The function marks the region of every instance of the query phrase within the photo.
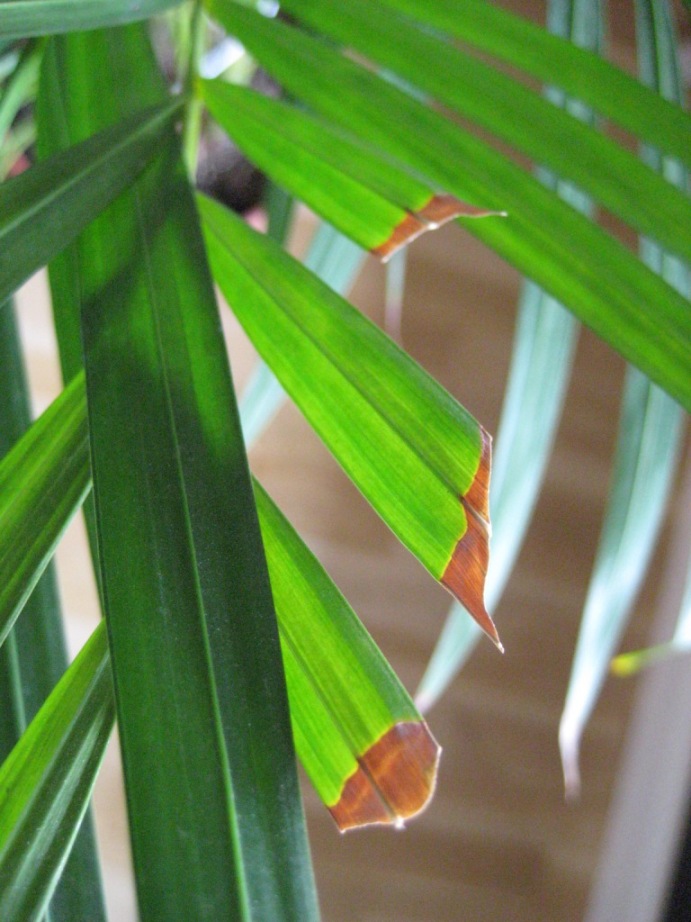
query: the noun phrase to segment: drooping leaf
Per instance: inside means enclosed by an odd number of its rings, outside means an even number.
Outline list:
[[[19,922],[39,918],[56,884],[82,820],[113,723],[114,714],[111,677],[108,663],[105,625],[100,624],[0,769],[0,916],[4,922]]]
[[[492,553],[486,586],[486,600],[489,611],[494,612],[511,573],[537,500],[559,420],[569,378],[578,327],[572,315],[531,281],[524,281],[520,298],[511,362],[494,454],[490,511],[493,524]],[[428,710],[445,690],[471,653],[480,637],[458,603],[453,603],[416,694],[416,702],[423,712]],[[551,0],[547,10],[547,25],[550,30],[593,49],[601,49],[604,27],[600,1],[573,4],[570,0]],[[592,211],[591,203],[582,193],[541,170],[540,179],[576,208],[588,214]],[[555,105],[564,105],[580,118],[592,120],[593,113],[576,100],[565,99],[562,93],[551,87],[546,90]]]
[[[76,510],[86,494],[89,481],[89,459],[86,451],[87,437],[83,383],[76,379],[48,408],[0,463],[0,644],[4,641],[15,620],[48,563],[72,513]]]
[[[217,203],[202,197],[198,198],[213,274],[231,307],[261,355],[358,487],[395,533],[438,580],[460,599],[498,646],[496,630],[484,607],[483,590],[488,554],[488,489],[491,439],[480,425],[414,362],[372,324],[273,243],[252,230]]]
[[[683,413],[676,403],[635,369],[628,371],[609,500],[584,608],[563,714],[560,723],[559,739],[567,793],[574,794],[580,787],[578,759],[582,734],[608,672],[609,665],[646,572],[662,523],[666,504],[672,485],[682,431]],[[659,91],[679,101],[683,93],[677,70],[674,31],[666,5],[637,0],[637,34],[642,78]],[[691,290],[687,268],[646,239],[641,242],[642,259],[687,296]],[[664,160],[650,148],[642,154],[682,188],[686,187],[685,170],[677,163]]]
[[[0,186],[0,300],[4,300],[33,273],[67,245],[125,188],[132,183],[161,145],[162,134],[179,108],[179,103],[173,102],[144,112],[36,165],[15,178],[7,180]]]
[[[307,851],[276,624],[224,346],[194,208],[176,137],[171,133],[164,148],[145,175],[80,237],[71,261],[53,281],[64,284],[62,309],[67,311],[69,289],[80,291],[100,567],[116,692],[141,919],[314,919],[318,915]],[[163,89],[144,30],[133,28],[75,35],[56,43],[44,75],[55,116],[68,128],[70,143],[159,99]],[[69,362],[74,360],[74,339],[62,329]],[[125,85],[118,77],[123,68],[131,77]],[[45,128],[53,114],[44,108]]]
[[[145,19],[179,4],[180,0],[97,0],[0,0],[0,34],[5,41],[38,35],[45,35],[114,26]]]
[[[607,61],[487,0],[472,0],[459,4],[454,0],[436,0],[435,4],[422,0],[382,0],[389,6],[412,16],[430,27],[446,31],[465,43],[515,66],[548,85],[557,85],[565,92],[628,130],[638,137],[691,166],[691,120],[686,112],[669,100],[660,100],[656,93]]]
[[[275,20],[269,21],[230,0],[208,0],[208,10],[241,39],[256,58],[291,92],[327,118],[357,134],[366,136],[369,142],[464,201],[481,201],[487,208],[508,211],[507,218],[472,222],[462,219],[465,229],[486,243],[561,302],[618,351],[652,377],[685,406],[691,409],[691,378],[688,374],[688,356],[691,351],[691,314],[688,301],[645,266],[618,241],[580,215],[515,164],[437,112],[337,52],[333,47]]]
[[[468,119],[496,135],[562,178],[572,182],[640,232],[648,234],[684,258],[691,259],[691,201],[631,153],[596,130],[510,77],[449,44],[448,37],[431,34],[427,27],[419,28],[377,0],[352,0],[345,7],[336,0],[285,0],[282,6],[307,25],[373,59],[379,65],[389,69],[421,89],[462,118]]]
[[[0,650],[0,765],[7,756],[60,679],[68,665],[56,580],[50,565],[36,585],[24,606],[22,615]],[[91,816],[86,814],[50,904],[50,914],[44,913],[43,922],[68,922],[80,918],[101,922],[105,917]],[[29,401],[13,307],[10,303],[0,311],[0,457],[4,457],[30,424]],[[27,580],[33,582],[33,575],[26,574]],[[35,522],[35,527],[40,529],[43,522]]]
[[[398,825],[424,808],[433,792],[439,749],[416,709],[378,649],[333,583],[261,487],[254,484],[278,617],[297,751],[311,780],[341,830],[373,823],[394,823]]]
[[[201,82],[202,97],[213,117],[231,136],[235,142],[260,169],[365,249],[385,260],[419,235],[460,215],[475,217],[486,216],[489,212],[445,195],[440,195],[392,161],[336,131],[328,124],[285,103],[250,90],[216,80]]]

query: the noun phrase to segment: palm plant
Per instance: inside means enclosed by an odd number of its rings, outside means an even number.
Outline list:
[[[285,0],[280,18],[269,3],[211,0],[170,11],[180,63],[173,93],[166,87],[151,47],[146,19],[179,6],[174,0],[1,0],[0,21],[2,168],[6,174],[35,139],[39,162],[0,186],[0,302],[47,263],[65,390],[31,426],[11,304],[2,308],[0,606],[3,766],[0,772],[0,918],[104,919],[87,804],[117,711],[141,919],[312,919],[318,915],[293,750],[340,827],[402,822],[425,806],[433,789],[439,749],[421,714],[445,689],[483,629],[501,647],[492,617],[535,503],[566,386],[577,317],[631,363],[610,506],[589,594],[561,734],[567,784],[576,787],[578,742],[657,536],[691,393],[691,330],[685,262],[691,252],[685,179],[691,136],[676,73],[673,29],[666,3],[637,0],[643,84],[601,60],[601,5],[553,3],[547,32],[481,0],[461,4],[448,0]],[[322,567],[248,470],[244,442],[257,432],[286,391],[367,499],[408,549],[457,599],[414,704]],[[402,245],[452,218],[527,276],[490,494],[491,439],[481,425],[392,341],[341,298],[366,250],[390,261],[391,287],[402,270]],[[203,112],[221,126],[271,180],[270,233],[259,235],[219,203],[191,190]],[[67,669],[50,561],[63,530],[84,505],[105,620]],[[235,39],[276,79],[290,99],[271,99],[206,71],[210,17],[224,32],[216,47]],[[238,414],[211,283],[212,276],[263,359]],[[282,249],[293,196],[324,219],[303,267]],[[642,236],[640,258],[591,219],[597,204]],[[602,133],[601,118],[621,126],[645,144],[641,158]],[[528,158],[540,171],[536,176],[467,127],[469,122]],[[503,72],[506,63],[550,85],[544,95]],[[489,507],[495,521],[493,565],[488,569]]]

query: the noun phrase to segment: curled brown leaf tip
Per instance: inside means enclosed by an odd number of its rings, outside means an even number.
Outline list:
[[[395,725],[388,731],[358,759],[358,767],[345,783],[338,802],[329,808],[341,831],[373,824],[391,824],[400,828],[405,821],[422,811],[428,803],[434,791],[438,762],[441,750],[423,721],[405,721]]]
[[[489,539],[491,528],[489,517],[489,490],[491,463],[491,437],[481,428],[482,446],[480,462],[472,484],[461,499],[466,515],[467,525],[466,530],[457,543],[450,560],[441,578],[442,583],[464,606],[501,652],[504,652],[496,627],[484,604],[484,590],[489,558]]]
[[[435,229],[456,217],[484,217],[503,214],[467,204],[449,195],[434,195],[420,211],[408,211],[404,218],[393,230],[389,238],[382,244],[370,251],[385,262],[399,249],[411,242],[426,231]]]

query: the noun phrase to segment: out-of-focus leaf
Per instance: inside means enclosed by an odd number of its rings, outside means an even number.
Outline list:
[[[412,16],[430,27],[446,31],[460,40],[513,65],[549,85],[557,85],[564,91],[656,147],[691,166],[691,119],[679,106],[668,100],[660,100],[656,93],[607,61],[486,0],[468,0],[461,4],[454,0],[382,0],[389,6]]]
[[[678,654],[688,654],[691,650],[691,568],[690,568],[683,600],[675,631],[671,640],[667,643],[660,644],[644,649],[620,654],[612,659],[611,670],[615,675],[622,677],[631,675],[652,664]]]
[[[7,81],[0,98],[0,148],[4,145],[7,133],[16,115],[32,96],[37,84],[42,48],[39,42],[31,42],[24,48],[14,71]]]
[[[608,672],[611,659],[646,572],[658,536],[675,471],[682,426],[682,413],[677,404],[636,370],[630,369],[627,379],[610,494],[594,568],[585,603],[563,714],[560,723],[559,739],[567,793],[576,794],[580,785],[578,761],[581,736]],[[679,101],[683,93],[677,71],[674,32],[666,4],[636,0],[637,32],[641,77],[660,92]],[[640,246],[646,263],[686,295],[690,291],[687,267],[645,239]],[[643,155],[682,188],[686,187],[685,171],[676,163],[662,160],[654,151],[646,150]]]
[[[87,806],[91,791],[113,723],[114,712],[105,627],[102,623],[96,630],[0,769],[0,916],[4,922],[19,922],[39,918],[51,895],[66,860]]]
[[[516,165],[448,119],[342,55],[329,46],[277,20],[269,20],[228,0],[208,0],[208,10],[243,41],[254,56],[290,91],[327,118],[368,139],[370,143],[464,201],[480,201],[487,208],[508,211],[506,219],[463,222],[467,231],[478,237],[559,300],[606,341],[658,382],[687,407],[691,409],[691,377],[688,373],[688,357],[691,350],[691,312],[689,302],[642,263],[619,242],[577,212]]]
[[[254,484],[279,624],[297,751],[311,780],[342,830],[373,823],[394,823],[398,825],[424,808],[433,792],[439,749],[406,692],[350,607],[318,563],[259,485]]]
[[[318,917],[304,829],[277,628],[225,351],[194,205],[174,132],[145,175],[83,234],[73,250],[73,259],[52,282],[63,283],[62,310],[69,311],[68,291],[79,291],[85,360],[89,425],[101,575],[115,685],[141,919],[194,920],[243,919],[309,920]],[[131,27],[60,38],[46,59],[45,91],[52,105],[43,109],[43,130],[66,126],[69,137],[48,134],[61,147],[159,100],[164,91],[144,29]],[[63,316],[63,340],[70,362],[75,354],[67,318]]]
[[[336,0],[285,0],[281,6],[309,26],[373,59],[379,65],[390,69],[460,116],[492,132],[565,180],[569,180],[636,229],[683,257],[691,260],[691,203],[663,178],[621,146],[509,76],[451,45],[445,37],[430,33],[428,28],[419,28],[377,0],[352,0],[345,6]]]
[[[28,598],[20,618],[0,650],[0,765],[7,756],[60,679],[68,665],[56,582],[52,567],[48,567]],[[50,916],[44,912],[43,922],[71,922],[75,919],[105,920],[105,916],[91,816],[86,815],[50,904]],[[0,457],[4,456],[31,423],[29,401],[13,307],[10,303],[0,310],[0,429]]]
[[[182,0],[0,0],[0,33],[3,41],[39,35],[46,35],[113,26],[144,19],[179,4]]]
[[[490,438],[480,425],[416,364],[370,322],[274,244],[210,199],[198,198],[214,278],[260,354],[361,491],[406,546],[463,603],[498,645],[496,630],[484,607],[483,592],[487,555]]]
[[[532,282],[526,280],[521,294],[510,369],[494,454],[490,508],[493,525],[492,550],[486,586],[486,601],[489,611],[494,612],[515,563],[537,499],[556,431],[570,374],[577,329],[575,319],[559,304]],[[439,698],[475,647],[480,635],[469,622],[461,606],[454,602],[416,694],[416,703],[425,712]],[[547,25],[549,29],[593,49],[599,49],[602,43],[603,19],[600,1],[573,4],[570,0],[551,0],[547,12]],[[541,170],[540,179],[574,207],[586,213],[592,211],[588,198],[568,184]],[[592,113],[578,101],[566,100],[559,91],[549,87],[546,91],[555,104],[564,105],[580,118],[592,119]]]
[[[361,246],[385,260],[416,237],[460,215],[480,217],[489,214],[483,209],[468,205],[450,196],[436,194],[431,188],[392,162],[375,153],[363,143],[359,143],[336,131],[328,124],[282,102],[245,88],[216,80],[201,82],[202,96],[211,114],[253,162],[276,182],[301,199],[324,218]]]
[[[0,643],[4,641],[15,620],[49,561],[71,514],[77,509],[88,489],[89,473],[88,453],[84,450],[87,442],[83,382],[75,380],[48,408],[0,463]]]
[[[33,273],[67,245],[124,189],[132,183],[161,145],[163,133],[180,106],[178,102],[172,102],[141,113],[40,163],[0,186],[0,301],[7,297]]]

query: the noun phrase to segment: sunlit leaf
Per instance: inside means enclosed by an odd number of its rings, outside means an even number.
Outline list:
[[[490,437],[459,404],[379,330],[272,242],[253,231],[223,207],[202,196],[198,199],[214,278],[257,349],[355,483],[399,538],[454,595],[458,596],[498,646],[496,630],[484,607],[483,591],[488,555],[488,488],[490,461]]]
[[[254,484],[278,617],[297,751],[310,778],[341,830],[373,823],[401,824],[426,806],[434,788],[439,749],[411,701],[378,649],[333,583],[260,486]]]
[[[366,144],[357,142],[336,131],[328,124],[282,102],[244,88],[215,80],[201,82],[202,97],[215,119],[260,169],[365,249],[385,260],[416,237],[460,215],[472,217],[487,216],[487,211],[445,195],[441,195],[393,162],[372,151]]]
[[[587,325],[685,405],[691,409],[691,377],[688,373],[688,357],[691,351],[691,312],[689,302],[642,263],[619,242],[563,202],[523,170],[456,124],[324,43],[277,20],[270,21],[229,0],[208,0],[208,10],[243,41],[254,56],[290,91],[328,119],[367,139],[370,143],[464,201],[479,201],[488,208],[508,211],[507,218],[472,221],[461,219],[467,231],[478,237],[570,309]]]

